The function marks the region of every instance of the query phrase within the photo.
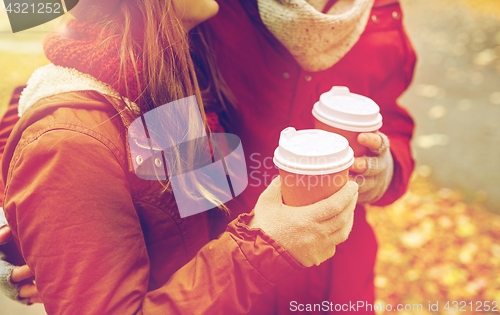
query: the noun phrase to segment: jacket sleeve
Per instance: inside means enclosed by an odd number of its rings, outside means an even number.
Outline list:
[[[390,204],[397,200],[406,192],[414,167],[414,161],[411,150],[410,143],[412,137],[414,126],[413,119],[404,108],[395,105],[392,112],[382,113],[384,120],[384,125],[381,131],[387,135],[390,141],[390,149],[393,157],[394,167],[393,176],[389,187],[384,195],[373,205],[380,206],[385,206]]]
[[[397,100],[408,87],[412,81],[416,60],[415,51],[401,23],[397,29],[398,34],[390,34],[399,38],[393,40],[397,44],[397,55],[403,57],[391,59],[391,63],[397,62],[389,68],[392,69],[384,79],[379,81],[372,89],[372,97],[380,106],[384,124],[380,130],[388,136],[394,163],[394,174],[390,185],[386,193],[373,205],[384,206],[393,203],[406,192],[414,166],[410,142],[413,135],[414,126],[414,122],[408,111],[397,103]],[[396,3],[378,8],[375,14],[391,14],[392,10],[396,9],[400,11],[399,4]],[[378,33],[371,36],[379,36],[376,40],[384,42],[389,35],[383,32]],[[391,56],[391,51],[383,51],[389,56]]]
[[[15,88],[12,95],[8,106],[6,111],[1,119],[0,124],[0,161],[4,151],[8,139],[15,125],[19,119],[18,112],[18,104],[21,93],[26,86],[27,85],[23,85]],[[0,204],[4,203],[3,202],[4,192],[4,185],[2,179],[0,175]]]
[[[164,286],[155,291],[147,293],[150,264],[141,226],[133,204],[125,172],[109,148],[96,138],[75,131],[53,130],[44,133],[20,148],[21,152],[14,155],[8,175],[6,195],[6,214],[16,240],[28,264],[35,275],[37,287],[48,314],[242,314],[247,312],[253,298],[287,275],[300,268],[299,264],[273,241],[259,231],[245,229],[246,216],[231,224],[220,238],[209,243],[186,265],[176,272]]]
[[[164,287],[147,294],[143,306],[143,314],[247,314],[250,310],[253,300],[259,295],[272,288],[277,283],[304,268],[273,240],[260,230],[251,230],[247,228],[251,215],[243,214],[229,224],[227,230],[216,240],[212,241],[202,248],[196,257],[174,274]]]
[[[6,296],[15,301],[25,304],[29,303],[29,299],[23,299],[18,296],[19,290],[22,285],[29,283],[33,283],[31,279],[23,281],[19,283],[13,283],[11,280],[11,273],[17,263],[23,264],[22,260],[12,259],[19,257],[19,253],[13,241],[11,240],[5,244],[0,244],[0,289]],[[0,161],[2,156],[8,139],[15,125],[19,119],[18,112],[18,104],[20,95],[26,84],[15,88],[6,111],[0,121]],[[0,205],[3,205],[4,189],[3,180],[2,180],[0,175]],[[0,227],[8,223],[4,219],[3,209],[0,206]]]

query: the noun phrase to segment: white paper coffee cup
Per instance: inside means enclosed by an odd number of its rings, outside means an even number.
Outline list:
[[[273,161],[279,169],[281,180],[282,195],[285,204],[293,206],[303,206],[317,202],[332,195],[345,185],[348,179],[348,171],[354,160],[353,150],[349,146],[348,142],[343,136],[322,130],[311,129],[298,131],[292,127],[288,127],[281,132],[278,148],[275,151]]]
[[[350,92],[348,88],[343,86],[334,86],[331,90],[321,95],[319,100],[313,107],[312,113],[315,119],[315,128],[324,130],[340,134],[347,138],[356,155],[354,156],[361,156],[366,154],[366,148],[360,145],[357,141],[357,136],[362,132],[373,132],[378,130],[382,125],[382,118],[379,107],[372,99]]]

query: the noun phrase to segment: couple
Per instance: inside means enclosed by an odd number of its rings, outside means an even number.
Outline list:
[[[20,119],[9,138],[2,161],[2,176],[6,187],[4,209],[13,237],[36,280],[36,291],[20,296],[40,298],[49,314],[288,314],[293,300],[301,304],[329,302],[343,304],[360,300],[374,304],[373,271],[377,244],[361,203],[388,205],[404,193],[413,165],[409,145],[414,125],[408,113],[394,102],[411,81],[415,57],[401,25],[401,11],[397,1],[271,0],[183,0],[103,1],[81,0],[73,12],[77,19],[70,21],[63,32],[47,35],[44,44],[46,57],[53,63],[34,72],[19,102]],[[249,187],[228,208],[232,222],[224,225],[224,209],[218,209],[181,219],[168,182],[140,180],[133,171],[133,143],[128,144],[127,129],[131,122],[148,111],[195,94],[206,129],[212,132],[232,132],[241,137],[249,171],[264,178],[277,172],[258,162],[272,155],[281,129],[290,125],[299,129],[312,128],[311,108],[317,98],[334,85],[346,85],[354,92],[370,97],[379,104],[385,121],[380,134],[364,134],[357,139],[373,151],[372,156],[359,158],[351,170],[365,175],[365,184],[360,188],[352,181],[332,197],[306,207],[295,208],[282,205],[278,177],[273,184],[249,181]],[[185,125],[186,137],[199,132],[197,125]],[[183,124],[174,118],[165,117],[165,124]]]

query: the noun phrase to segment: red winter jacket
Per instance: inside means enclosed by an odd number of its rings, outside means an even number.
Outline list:
[[[240,136],[247,160],[249,186],[238,199],[243,205],[238,212],[249,211],[259,195],[277,173],[272,161],[273,154],[278,142],[280,131],[289,125],[299,129],[313,128],[312,107],[320,95],[335,85],[348,86],[351,91],[371,98],[380,106],[384,126],[379,130],[389,136],[394,164],[394,176],[388,191],[376,204],[381,206],[391,204],[405,192],[414,164],[411,153],[410,145],[414,124],[408,112],[397,104],[396,100],[405,90],[411,82],[416,59],[414,51],[402,26],[402,14],[399,2],[392,0],[376,0],[366,29],[357,43],[339,62],[329,69],[314,73],[302,70],[290,54],[263,25],[259,15],[256,0],[221,0],[219,14],[207,22],[214,38],[213,43],[221,72],[239,102],[240,120],[234,124],[234,132]],[[290,312],[290,302],[319,303],[326,301],[342,304],[359,301],[373,302],[373,270],[377,245],[372,229],[366,222],[363,207],[357,207],[354,227],[348,240],[339,246],[335,256],[318,267],[309,268],[282,284],[262,299],[256,314],[285,314]]]

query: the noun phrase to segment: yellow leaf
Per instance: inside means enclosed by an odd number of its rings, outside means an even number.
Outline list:
[[[418,279],[419,279],[420,275],[418,271],[414,269],[411,269],[406,272],[405,276],[408,281],[414,281]]]
[[[477,230],[475,225],[471,223],[466,223],[468,224],[458,225],[455,231],[456,235],[460,237],[468,237],[476,234],[476,230]]]
[[[467,243],[467,244],[463,246],[459,254],[459,261],[465,264],[469,263],[473,260],[474,256],[478,249],[478,246],[474,243]]]
[[[438,220],[439,225],[444,228],[448,228],[452,226],[453,224],[453,223],[449,218],[448,216],[440,216]]]
[[[374,280],[375,286],[379,288],[385,288],[387,286],[388,280],[386,277],[380,276],[376,276]]]
[[[449,287],[454,286],[458,283],[461,282],[467,278],[467,271],[455,267],[451,267],[444,271],[443,277],[440,280],[441,283]]]
[[[425,234],[420,231],[416,229],[413,230],[409,232],[403,233],[399,236],[404,246],[408,248],[416,248],[420,247],[424,244],[425,244],[427,240]]]

